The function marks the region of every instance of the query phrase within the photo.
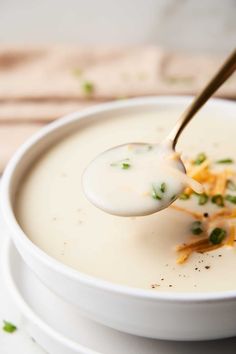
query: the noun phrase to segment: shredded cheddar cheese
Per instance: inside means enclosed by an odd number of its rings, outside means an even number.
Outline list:
[[[188,209],[186,209],[182,207],[175,205],[172,204],[170,207],[170,208],[175,209],[175,210],[184,212],[192,216],[196,219],[201,220],[203,219],[203,215],[200,213],[192,211]]]
[[[220,209],[209,214],[206,209],[201,213],[182,206],[185,201],[184,200],[181,206],[175,204],[170,206],[171,208],[189,215],[193,218],[194,223],[200,223],[204,228],[197,233],[192,230],[193,234],[189,239],[189,241],[176,246],[176,252],[178,253],[177,264],[184,264],[194,252],[199,253],[203,253],[210,252],[225,246],[234,247],[236,240],[236,208],[229,204],[226,197],[229,178],[234,178],[234,183],[236,184],[235,178],[236,174],[233,170],[228,169],[218,170],[215,172],[213,168],[211,168],[213,164],[206,156],[203,161],[197,164],[192,161],[186,161],[188,175],[204,185],[205,195],[204,205],[211,202]],[[183,193],[189,197],[185,199],[192,198],[193,191],[188,186]],[[214,236],[211,235],[212,229]],[[201,202],[197,204],[201,205]]]
[[[212,195],[224,195],[225,193],[226,186],[228,174],[227,175],[227,171],[223,171],[222,173],[218,174],[215,181],[213,190],[212,191]]]
[[[207,158],[202,164],[195,166],[191,165],[189,170],[187,172],[188,175],[193,178],[197,180],[198,180],[198,178],[205,169],[207,169],[210,163],[210,162]]]

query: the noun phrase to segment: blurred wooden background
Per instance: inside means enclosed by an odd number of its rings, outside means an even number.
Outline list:
[[[194,94],[200,90],[223,60],[222,56],[210,56],[194,54],[182,54],[161,49],[155,46],[147,46],[127,48],[86,48],[74,46],[41,46],[24,48],[23,46],[2,46],[0,48],[0,170],[2,171],[13,152],[25,139],[45,124],[68,113],[99,103],[106,101],[147,95]],[[236,77],[234,76],[218,91],[217,96],[232,99],[236,98]]]

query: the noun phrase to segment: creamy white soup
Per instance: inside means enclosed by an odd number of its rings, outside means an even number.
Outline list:
[[[187,291],[191,292],[228,290],[236,288],[236,252],[232,244],[233,218],[226,222],[223,213],[234,211],[234,178],[232,170],[236,170],[233,158],[236,145],[234,136],[236,126],[231,115],[225,117],[220,110],[204,109],[188,127],[180,140],[177,150],[182,152],[187,165],[191,165],[190,174],[198,174],[197,179],[210,178],[205,181],[206,187],[214,182],[216,191],[225,180],[224,195],[197,195],[191,191],[186,190],[173,206],[154,214],[141,217],[121,217],[108,214],[93,206],[84,195],[81,182],[83,171],[91,160],[99,153],[114,146],[132,141],[147,141],[153,144],[163,139],[178,118],[182,110],[176,109],[167,109],[163,108],[154,113],[149,112],[101,119],[77,127],[75,131],[48,149],[35,163],[24,177],[17,194],[15,211],[19,222],[29,239],[49,255],[61,262],[81,272],[115,283],[147,289],[154,292],[168,291],[173,292]]]

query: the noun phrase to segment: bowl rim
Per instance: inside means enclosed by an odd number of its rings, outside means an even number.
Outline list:
[[[25,154],[39,141],[58,129],[66,125],[98,113],[107,112],[117,109],[138,107],[162,104],[168,104],[181,105],[190,103],[192,96],[152,96],[150,97],[144,97],[128,99],[99,104],[67,115],[45,126],[28,139],[18,149],[8,163],[3,175],[1,182],[0,205],[4,221],[11,236],[16,240],[21,243],[22,247],[45,266],[50,268],[54,271],[74,281],[78,281],[84,285],[108,292],[114,293],[140,299],[145,299],[151,301],[190,302],[201,302],[224,301],[236,298],[236,290],[232,290],[208,292],[151,292],[153,290],[137,288],[110,282],[78,271],[62,263],[49,255],[33,243],[27,236],[21,228],[15,217],[10,196],[11,192],[11,188],[14,172],[18,165],[24,158]],[[216,107],[218,106],[224,109],[236,109],[236,103],[225,99],[213,98],[207,104],[208,107],[212,106]]]

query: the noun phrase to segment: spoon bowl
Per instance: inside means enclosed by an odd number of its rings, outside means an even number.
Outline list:
[[[92,161],[84,172],[82,178],[83,189],[88,200],[97,207],[108,213],[123,216],[140,216],[152,214],[165,208],[175,200],[181,192],[186,184],[186,178],[179,179],[177,185],[175,182],[176,177],[181,176],[185,176],[186,171],[183,163],[179,156],[172,149],[172,141],[160,144],[134,143],[123,144],[114,148],[109,149],[99,155]],[[137,174],[140,178],[137,180]],[[168,160],[168,165],[165,161]]]

